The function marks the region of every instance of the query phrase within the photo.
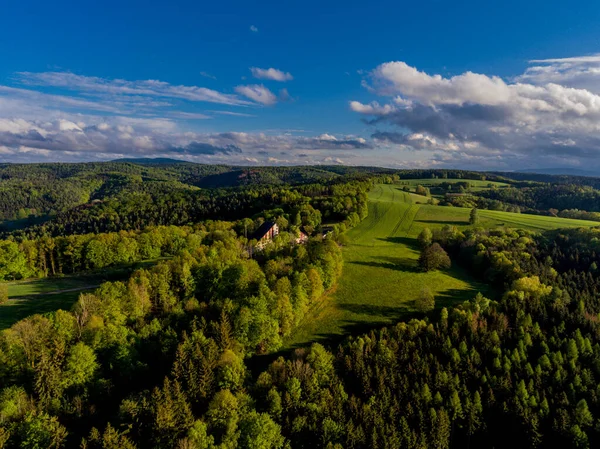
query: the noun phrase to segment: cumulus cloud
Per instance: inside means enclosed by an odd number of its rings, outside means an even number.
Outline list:
[[[403,62],[389,62],[380,65],[368,74],[365,84],[371,93],[390,100],[383,104],[376,101],[366,104],[356,101],[350,102],[350,109],[366,117],[365,121],[376,128],[371,137],[380,144],[402,149],[435,152],[437,163],[457,163],[463,161],[470,164],[481,163],[485,169],[486,157],[505,168],[523,168],[523,163],[533,164],[542,156],[545,163],[571,164],[572,158],[589,159],[589,163],[599,165],[596,161],[600,153],[600,96],[589,89],[571,86],[563,79],[544,79],[541,75],[533,80],[531,70],[509,82],[499,77],[469,72],[450,77],[426,73]],[[593,77],[588,64],[600,64],[600,56],[534,62],[548,67],[569,66],[575,69],[585,67],[589,76]],[[389,131],[389,125],[398,129]]]
[[[283,82],[288,81],[293,79],[293,76],[288,72],[284,72],[280,70],[273,68],[264,69],[255,67],[251,67],[250,70],[253,76],[258,79],[263,79],[276,81]]]
[[[253,25],[250,26],[250,31],[255,32],[255,33],[259,31],[257,27]]]
[[[386,115],[395,111],[397,109],[393,106],[388,104],[380,106],[378,102],[374,101],[369,104],[363,104],[357,101],[350,101],[350,107],[352,111],[364,114],[382,115]]]
[[[258,103],[269,106],[277,103],[277,96],[267,88],[263,85],[240,85],[235,88],[235,91],[239,94],[244,96]]]

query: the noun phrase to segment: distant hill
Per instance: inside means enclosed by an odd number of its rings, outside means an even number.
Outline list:
[[[121,162],[132,163],[142,165],[155,165],[178,164],[183,164],[192,163],[189,161],[167,158],[123,158],[119,159],[115,159],[110,162]]]
[[[599,172],[580,169],[574,168],[538,168],[534,169],[530,169],[518,170],[515,172],[524,173],[544,174],[555,175],[562,175],[581,176],[596,177],[600,176]]]

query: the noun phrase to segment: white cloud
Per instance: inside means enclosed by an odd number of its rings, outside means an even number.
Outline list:
[[[480,168],[485,168],[489,157],[495,167],[516,168],[534,165],[543,157],[545,164],[571,165],[572,160],[582,160],[599,168],[600,144],[600,96],[591,88],[573,87],[578,84],[600,87],[600,71],[590,66],[595,63],[600,69],[600,56],[535,61],[541,68],[531,68],[513,81],[507,81],[499,77],[469,72],[450,77],[428,74],[402,62],[390,62],[382,64],[369,73],[366,87],[374,94],[391,99],[383,105],[376,101],[366,104],[356,101],[350,102],[350,109],[371,118],[367,122],[378,128],[381,124],[385,129],[376,129],[371,136],[381,145],[402,150],[428,151],[437,162],[458,165],[462,161],[473,166],[481,164]],[[389,130],[389,125],[396,126],[397,130]]]
[[[210,111],[210,112],[221,115],[225,115],[243,117],[256,117],[256,115],[244,113],[228,111],[224,111],[212,110],[214,111]]]
[[[263,85],[240,85],[235,88],[235,91],[239,94],[244,96],[258,103],[266,105],[274,105],[277,101],[277,97],[267,88]]]
[[[211,119],[211,117],[205,114],[179,111],[171,111],[173,112],[169,112],[169,117],[185,119],[186,120],[200,120]]]
[[[31,121],[20,119],[0,119],[0,160],[22,161],[27,154],[31,161],[45,158],[52,160],[75,160],[108,159],[124,156],[157,156],[182,157],[203,162],[245,163],[254,159],[267,161],[267,157],[274,157],[278,163],[299,163],[301,158],[298,152],[310,150],[314,160],[332,150],[341,151],[370,149],[370,145],[363,139],[351,136],[340,136],[325,134],[314,137],[237,132],[221,133],[199,133],[182,131],[172,120],[156,119],[139,119],[124,117],[89,117],[85,121],[75,122],[63,119],[51,121]],[[286,153],[285,160],[279,157]]]
[[[264,69],[255,67],[251,67],[250,70],[254,78],[260,79],[264,79],[282,82],[288,81],[294,79],[290,72],[284,72],[280,70],[273,68]]]
[[[257,27],[253,25],[250,26],[250,31],[255,32],[255,33],[259,31]]]
[[[352,111],[364,114],[386,115],[395,111],[397,109],[393,106],[388,104],[380,106],[378,102],[374,101],[369,104],[363,104],[357,101],[350,101],[350,107]]]
[[[196,86],[174,85],[158,80],[145,80],[131,81],[119,79],[108,79],[78,75],[68,72],[43,72],[39,73],[25,72],[19,72],[19,79],[23,84],[39,86],[51,86],[79,92],[107,94],[122,96],[130,96],[134,95],[156,97],[174,98],[197,102],[208,102],[232,105],[247,105],[248,103],[234,95],[222,93],[211,89]]]
[[[528,61],[531,63],[573,63],[578,64],[585,63],[583,64],[590,63],[600,63],[600,53],[595,55],[574,57],[561,58],[541,59],[536,59]]]
[[[524,74],[516,77],[515,81],[539,85],[543,85],[553,83],[569,87],[582,88],[589,90],[596,93],[600,93],[600,55],[594,55],[592,56],[575,57],[558,59],[533,60],[529,62],[536,65],[528,67]]]
[[[416,69],[403,62],[391,62],[380,65],[371,74],[374,83],[373,87],[378,93],[386,95],[397,94],[429,104],[463,104],[469,102],[483,104],[500,104],[506,102],[510,96],[510,91],[502,79],[498,77],[490,77],[469,72],[448,79],[438,75],[429,75]]]

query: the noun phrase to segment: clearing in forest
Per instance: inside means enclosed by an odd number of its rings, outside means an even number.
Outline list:
[[[128,266],[114,267],[91,273],[59,277],[39,278],[8,282],[8,291],[9,299],[7,303],[0,305],[0,331],[31,315],[52,312],[61,309],[69,311],[78,299],[81,293],[90,292],[106,281],[126,280],[135,269],[152,265],[161,258],[136,263]]]
[[[335,291],[318,303],[286,344],[286,348],[301,346],[314,341],[325,341],[346,334],[363,331],[371,327],[390,324],[409,313],[414,312],[414,301],[426,286],[436,297],[436,307],[444,307],[473,298],[477,292],[494,297],[488,286],[476,281],[463,269],[455,265],[450,270],[425,273],[420,271],[417,265],[420,250],[416,238],[425,226],[434,229],[449,224],[464,229],[468,228],[470,209],[430,205],[418,200],[419,195],[404,192],[401,185],[378,185],[369,194],[369,216],[348,233],[349,243],[343,248],[344,270]],[[581,226],[597,226],[597,222],[501,212],[480,210],[479,226],[491,227],[502,226],[539,230]]]
[[[59,309],[69,310],[83,291],[97,287],[99,283],[98,279],[83,277],[66,277],[62,278],[54,278],[32,279],[8,283],[9,293],[9,301],[0,307],[0,330],[5,329],[20,320],[34,314],[41,314],[55,311]]]

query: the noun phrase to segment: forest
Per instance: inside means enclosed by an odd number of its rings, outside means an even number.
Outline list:
[[[90,164],[0,165],[0,208],[3,231],[0,243],[0,281],[10,289],[13,282],[91,273],[144,261],[151,262],[122,281],[106,282],[93,291],[82,292],[71,309],[29,316],[0,333],[0,448],[261,448],[506,448],[598,447],[600,439],[600,228],[519,229],[503,223],[486,225],[476,211],[496,200],[496,210],[527,211],[594,221],[599,193],[592,182],[580,183],[576,177],[513,178],[509,175],[447,170],[396,170],[367,167],[291,167],[247,168],[133,160]],[[389,194],[439,199],[426,206],[418,238],[396,226],[390,235],[420,253],[418,266],[407,268],[399,260],[387,261],[383,269],[434,271],[460,267],[494,294],[473,291],[470,300],[444,304],[424,288],[415,308],[391,325],[291,349],[285,342],[328,300],[342,278],[351,229],[385,218],[368,193],[381,184],[390,186]],[[256,250],[256,230],[265,222],[278,224],[279,233],[262,251]],[[465,207],[465,223],[446,216]],[[11,302],[0,288],[0,314]],[[363,237],[360,244],[374,248],[373,238]],[[417,206],[411,203],[401,210],[416,214]],[[462,193],[450,201],[445,196],[449,191]]]

